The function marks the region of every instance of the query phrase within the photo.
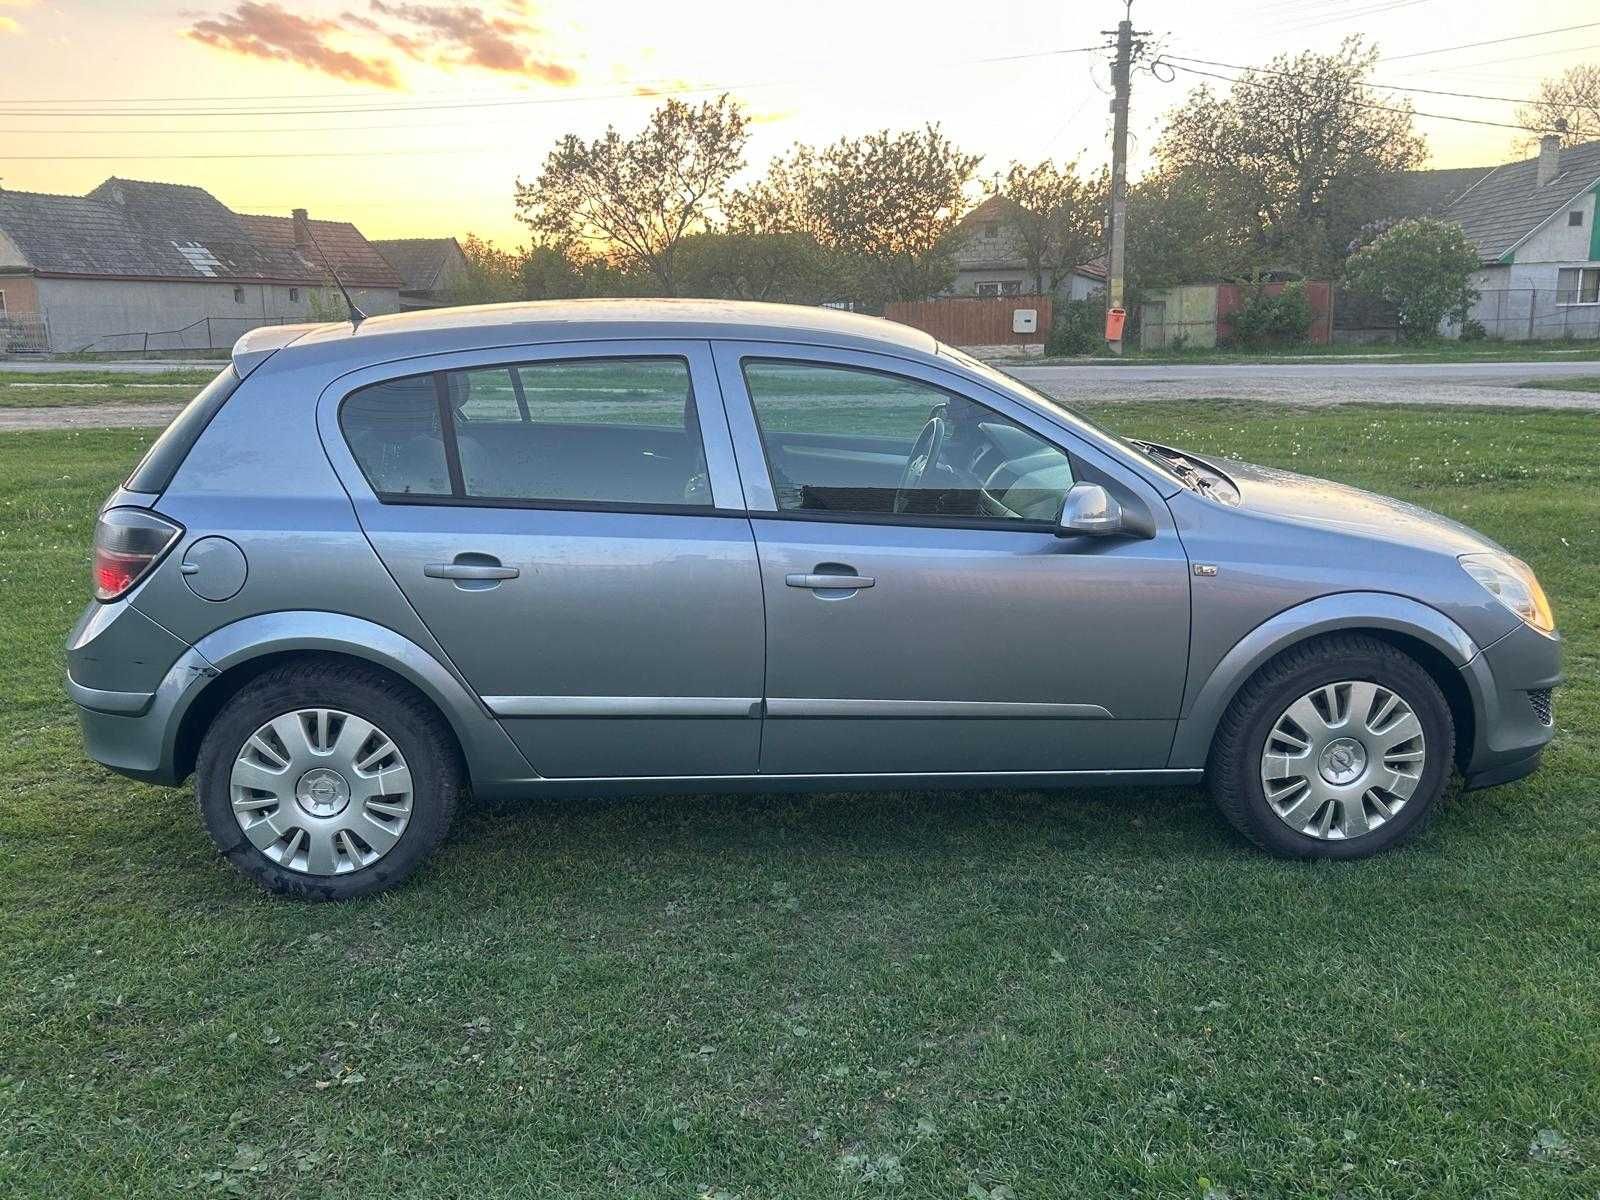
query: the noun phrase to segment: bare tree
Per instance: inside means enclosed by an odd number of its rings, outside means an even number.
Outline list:
[[[1561,75],[1541,82],[1537,99],[1531,104],[1517,109],[1517,119],[1521,124],[1542,130],[1562,128],[1567,136],[1576,142],[1600,138],[1600,64],[1591,63],[1572,66]]]
[[[1225,97],[1199,87],[1169,117],[1155,153],[1163,173],[1196,173],[1214,193],[1218,220],[1231,222],[1249,236],[1261,266],[1328,272],[1336,268],[1355,231],[1380,207],[1402,172],[1421,164],[1425,142],[1413,132],[1410,103],[1373,91],[1365,82],[1378,51],[1352,36],[1334,53],[1275,57],[1264,69],[1242,72]]]
[[[569,134],[550,152],[535,183],[516,182],[516,215],[533,229],[559,243],[576,242],[622,267],[646,270],[665,294],[675,294],[674,257],[681,238],[711,227],[733,174],[743,166],[743,151],[749,135],[749,119],[736,101],[724,95],[695,107],[672,98],[653,112],[643,132],[625,140],[613,126],[591,143]]]
[[[1091,179],[1080,176],[1076,161],[1061,168],[1049,159],[1031,166],[1015,163],[991,184],[991,192],[1007,202],[1001,221],[1012,231],[1038,293],[1054,292],[1074,269],[1099,253],[1103,243],[1107,181],[1104,173]]]

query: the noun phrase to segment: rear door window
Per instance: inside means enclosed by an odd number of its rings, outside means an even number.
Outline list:
[[[353,454],[380,499],[392,503],[452,500],[464,504],[484,502],[581,507],[703,508],[711,503],[705,458],[687,361],[675,358],[606,358],[502,365],[436,373],[374,385],[351,394],[340,409],[340,422]]]

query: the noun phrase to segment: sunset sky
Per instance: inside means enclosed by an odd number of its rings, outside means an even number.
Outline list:
[[[631,132],[666,90],[694,100],[724,89],[743,99],[757,121],[748,156],[753,172],[793,141],[829,142],[843,135],[938,121],[962,147],[985,155],[985,172],[1017,159],[1078,158],[1093,168],[1105,162],[1110,82],[1104,53],[1051,53],[1100,43],[1121,14],[1120,3],[962,2],[654,3],[485,0],[479,5],[376,0],[319,2],[0,0],[0,187],[80,194],[110,175],[202,185],[237,211],[280,214],[305,206],[317,217],[353,220],[371,237],[482,234],[508,244],[525,240],[511,205],[515,177],[533,178],[550,143],[569,131],[593,137],[611,123]],[[1275,52],[1333,48],[1347,32],[1366,33],[1390,59],[1374,75],[1382,83],[1518,98],[1532,96],[1539,79],[1600,55],[1600,11],[1592,0],[1528,0],[1515,6],[1462,4],[1459,0],[1262,0],[1258,3],[1137,0],[1133,18],[1171,53],[1235,64],[1263,63]],[[1477,165],[1514,156],[1516,131],[1419,118],[1437,166]],[[1142,72],[1134,78],[1134,169],[1145,160],[1163,112],[1201,79],[1181,73],[1169,84]],[[1413,94],[1418,111],[1512,122],[1512,102]],[[1549,36],[1502,39],[1591,22],[1591,27]],[[1495,45],[1434,52],[1490,39]]]

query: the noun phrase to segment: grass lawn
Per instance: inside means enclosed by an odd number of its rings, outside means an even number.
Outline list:
[[[1133,346],[1121,357],[1098,355],[1091,359],[1075,358],[1028,360],[1034,363],[1081,363],[1087,361],[1109,365],[1124,363],[1147,365],[1153,363],[1199,364],[1285,363],[1303,359],[1353,358],[1398,363],[1501,361],[1600,361],[1600,340],[1549,340],[1512,342],[1443,340],[1426,344],[1340,343],[1324,345],[1299,345],[1275,350],[1212,348],[1142,351]]]
[[[1516,386],[1527,388],[1553,390],[1600,392],[1600,375],[1594,376],[1572,376],[1555,379],[1545,379],[1531,380]]]
[[[867,1197],[1595,1197],[1600,1191],[1600,448],[1592,413],[1346,407],[1311,411],[1216,403],[1122,405],[1093,415],[1122,432],[1340,478],[1406,497],[1482,528],[1537,565],[1567,637],[1569,685],[1557,697],[1558,736],[1539,775],[1509,787],[1457,798],[1416,847],[1366,864],[1310,865],[1266,859],[1223,828],[1200,791],[1010,792],[651,799],[468,806],[437,862],[397,894],[333,908],[271,900],[221,864],[197,824],[191,794],[138,786],[87,763],[60,682],[60,645],[86,594],[86,542],[93,509],[151,436],[150,430],[0,434],[0,593],[5,597],[0,821],[0,1195]]]
[[[6,371],[0,366],[0,408],[80,406],[99,404],[174,404],[189,400],[216,373],[190,370],[154,373],[146,375],[90,370],[77,370],[48,373]]]

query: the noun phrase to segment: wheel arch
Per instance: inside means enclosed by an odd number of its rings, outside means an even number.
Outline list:
[[[278,612],[249,618],[219,629],[197,642],[194,649],[209,665],[201,687],[188,689],[169,726],[171,775],[180,780],[192,773],[204,733],[227,700],[264,672],[297,660],[315,661],[344,660],[386,674],[413,690],[435,710],[449,731],[468,777],[492,782],[533,776],[530,767],[483,704],[455,674],[427,650],[387,627],[343,614],[320,612]]]
[[[1362,592],[1324,596],[1280,612],[1250,631],[1223,657],[1196,692],[1175,733],[1169,768],[1200,768],[1206,765],[1217,726],[1238,692],[1266,663],[1287,650],[1336,633],[1363,633],[1378,638],[1408,654],[1434,678],[1449,703],[1455,724],[1458,765],[1464,764],[1474,742],[1477,718],[1475,694],[1462,670],[1477,657],[1479,648],[1462,628],[1444,614],[1416,600],[1391,594]]]

